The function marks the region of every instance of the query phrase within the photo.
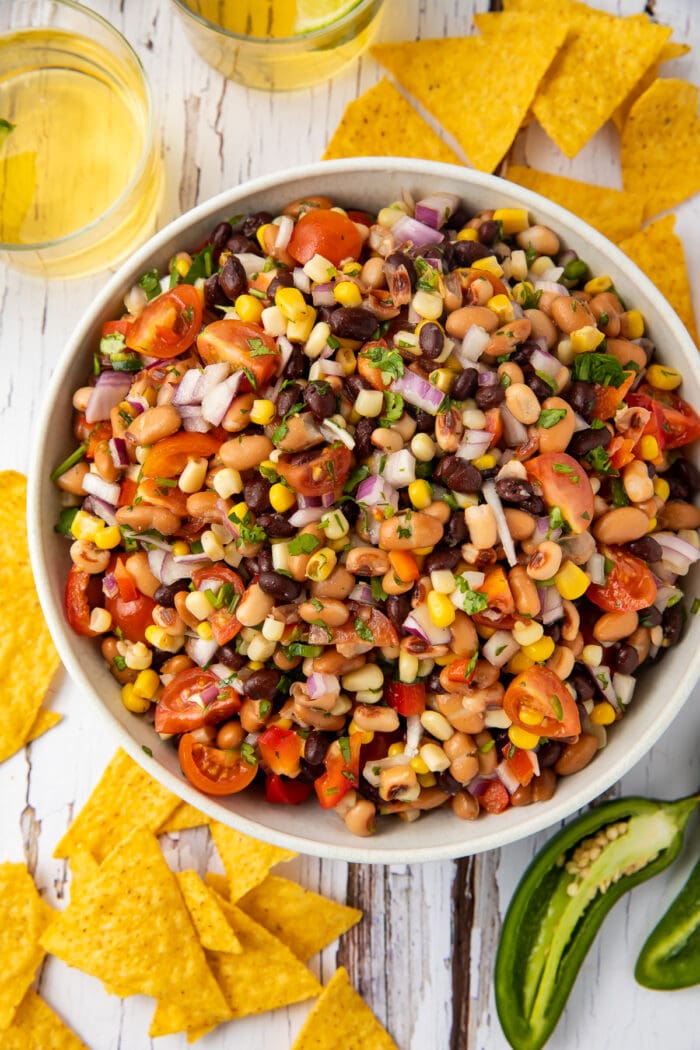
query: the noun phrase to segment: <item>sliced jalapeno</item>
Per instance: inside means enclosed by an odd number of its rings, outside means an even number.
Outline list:
[[[606,803],[586,813],[558,833],[533,860],[517,888],[503,923],[495,969],[496,1004],[503,1031],[515,1050],[540,1050],[558,1021],[578,971],[600,925],[613,904],[630,888],[664,870],[679,853],[686,823],[700,801],[700,793],[685,799],[669,802],[630,797]]]
[[[638,982],[648,988],[663,990],[672,990],[687,987],[700,983],[700,860],[698,860],[685,885],[646,940],[636,964],[635,977]]]

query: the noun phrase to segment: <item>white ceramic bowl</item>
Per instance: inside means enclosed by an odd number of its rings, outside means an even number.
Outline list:
[[[161,741],[147,722],[125,711],[118,688],[102,660],[98,643],[72,634],[63,615],[63,592],[69,564],[68,543],[52,530],[59,511],[58,491],[48,478],[52,468],[76,445],[71,433],[71,393],[85,382],[103,322],[122,313],[122,297],[138,276],[155,265],[162,271],[175,251],[199,245],[216,223],[233,214],[266,208],[274,213],[292,199],[323,192],[342,204],[375,209],[400,196],[405,187],[418,198],[438,189],[458,193],[472,211],[495,206],[525,206],[535,220],[553,226],[565,246],[577,250],[595,274],[609,273],[623,298],[642,311],[661,359],[684,373],[683,395],[694,405],[700,405],[697,351],[679,319],[652,284],[614,245],[564,209],[523,188],[478,172],[447,165],[403,159],[362,158],[320,164],[260,178],[213,198],[166,226],[122,266],[77,325],[53,376],[36,436],[29,490],[29,537],[34,570],[44,611],[64,664],[89,701],[102,714],[115,742],[168,788],[213,817],[253,835],[302,852],[349,861],[388,863],[446,859],[491,849],[532,834],[572,814],[620,779],[650,748],[680,711],[700,674],[700,617],[692,617],[681,644],[668,652],[660,665],[643,673],[628,715],[609,735],[609,744],[583,772],[560,780],[552,801],[481,817],[473,823],[458,820],[448,808],[424,815],[414,824],[394,819],[382,820],[380,833],[370,839],[355,839],[332,811],[322,811],[313,800],[301,807],[268,805],[260,795],[249,791],[220,800],[197,793],[181,775],[175,748]]]

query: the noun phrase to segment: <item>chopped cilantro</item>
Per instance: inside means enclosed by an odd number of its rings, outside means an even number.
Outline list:
[[[403,360],[398,352],[376,344],[361,351],[361,356],[366,358],[370,362],[372,366],[380,370],[389,374],[394,378],[401,378],[404,374],[405,368]]]
[[[623,483],[619,477],[612,478],[610,483],[613,506],[618,507],[628,506],[630,502],[625,490]]]
[[[289,658],[300,657],[309,657],[314,658],[320,656],[324,651],[322,646],[309,644],[300,642],[292,642],[283,650]]]
[[[309,533],[302,533],[290,541],[288,545],[289,554],[293,556],[301,554],[311,554],[321,545],[321,541],[315,536]]]
[[[624,382],[626,377],[622,366],[616,357],[611,354],[592,352],[578,354],[573,363],[572,378],[576,381],[581,381],[597,383],[606,387],[611,385],[618,389]]]
[[[248,765],[257,765],[257,757],[253,746],[250,743],[244,742],[241,744],[240,753],[241,757]]]
[[[481,592],[472,590],[469,585],[467,580],[461,575],[456,578],[456,584],[462,595],[462,606],[465,612],[470,615],[482,611],[488,607],[488,600],[485,594]]]
[[[212,246],[208,244],[199,252],[193,257],[192,262],[186,274],[182,279],[182,284],[195,284],[200,278],[207,279],[212,275],[213,269],[213,250]]]
[[[146,745],[142,745],[142,750],[147,756],[152,758],[153,757],[153,753],[151,749],[151,748]]]
[[[228,516],[230,521],[238,528],[239,534],[237,545],[244,543],[255,543],[264,542],[267,536],[263,528],[255,523],[250,510],[247,511],[243,518],[239,517],[234,508],[230,511]]]
[[[250,349],[251,357],[269,356],[275,353],[267,346],[260,337],[253,337],[246,340]]]
[[[272,706],[271,701],[267,700],[263,700],[259,705],[259,709],[258,710],[260,718],[264,718],[270,713]]]
[[[344,736],[338,739],[339,747],[344,761],[347,765],[351,759],[350,737]]]
[[[382,427],[387,427],[401,418],[404,410],[404,400],[401,394],[386,390],[384,394],[385,408],[384,415],[380,417],[380,423]]]
[[[378,602],[384,602],[387,600],[388,596],[382,585],[380,577],[372,577],[370,580],[370,586],[373,599]]]
[[[561,701],[556,694],[552,694],[550,701],[556,718],[559,722],[563,721],[563,709]]]
[[[374,642],[374,637],[373,633],[367,624],[359,617],[355,617],[354,622],[354,629],[360,639],[367,642]]]
[[[440,276],[436,268],[434,267],[422,257],[418,256],[414,260],[417,277],[416,289],[432,293],[438,290],[439,284]]]
[[[114,656],[112,663],[120,671],[125,671],[127,666],[125,657],[118,654]]]
[[[362,465],[351,473],[344,486],[343,491],[346,494],[352,494],[361,483],[365,479],[370,476],[370,470],[366,465]]]
[[[556,394],[557,388],[557,384],[555,380],[545,372],[541,370],[535,370],[536,376],[543,382]]]
[[[88,445],[85,443],[79,446],[54,469],[50,476],[50,480],[55,482],[72,467],[83,459],[87,451]]]
[[[243,371],[247,378],[254,392],[257,392],[258,388],[257,385],[257,381],[252,371],[248,368],[244,366]]]
[[[691,606],[690,611],[692,615],[696,615],[700,609],[700,598],[696,597],[693,602]]]
[[[598,446],[584,455],[586,462],[598,473],[605,475],[616,474],[617,472],[613,466],[606,450],[603,446]]]
[[[580,476],[574,473],[573,469],[569,464],[555,463],[554,462],[553,467],[554,472],[570,476],[569,479],[573,484],[577,484],[580,480]]]
[[[71,531],[71,526],[78,511],[78,507],[67,508],[61,511],[59,518],[53,530],[62,535],[68,536],[72,539],[74,538]]]
[[[138,285],[145,293],[148,300],[153,299],[161,293],[160,277],[156,268],[152,268],[144,273],[138,280]]]
[[[567,415],[566,409],[542,409],[536,425],[549,430]]]

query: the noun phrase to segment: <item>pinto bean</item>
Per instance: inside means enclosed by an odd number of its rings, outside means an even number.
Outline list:
[[[633,634],[637,630],[639,617],[636,611],[615,611],[605,613],[599,617],[593,628],[593,635],[598,642],[616,642]]]
[[[529,539],[534,532],[536,525],[535,519],[531,515],[524,511],[514,508],[509,507],[504,509],[506,519],[511,536],[516,542]]]
[[[275,603],[272,596],[264,592],[258,583],[253,583],[246,590],[236,608],[236,617],[243,626],[252,627],[262,623],[271,612]]]
[[[431,548],[438,544],[442,539],[444,531],[442,524],[436,518],[418,511],[405,511],[391,517],[380,525],[379,544],[385,550],[413,550],[423,548]]]
[[[558,760],[555,764],[554,769],[559,776],[567,776],[578,772],[591,762],[598,749],[598,741],[596,737],[587,733],[581,733],[577,741],[565,746]]]
[[[343,625],[350,618],[350,611],[344,602],[334,599],[327,599],[303,602],[299,607],[299,614],[305,622],[312,623],[319,620],[330,627]],[[321,608],[316,608],[319,603]]]
[[[223,443],[219,450],[219,456],[226,467],[240,471],[252,469],[268,458],[274,447],[272,441],[264,434],[242,434],[237,437]]]
[[[534,341],[544,337],[548,350],[556,344],[558,337],[557,329],[543,309],[536,309],[532,308],[524,311],[525,317],[531,322],[531,331],[530,336]]]
[[[573,436],[576,424],[575,415],[569,404],[560,397],[550,397],[543,402],[541,407],[543,411],[552,410],[559,412],[564,411],[565,415],[552,426],[546,427],[538,424],[537,430],[540,452],[562,452],[566,450]]]
[[[536,616],[540,610],[540,600],[536,585],[533,580],[528,574],[524,566],[516,565],[509,571],[508,580],[515,604],[516,611],[522,616]]]
[[[551,304],[551,315],[554,322],[566,335],[586,326],[595,326],[596,319],[586,305],[577,298],[562,295],[557,297]]]
[[[700,509],[688,502],[680,500],[673,500],[666,503],[659,516],[659,523],[662,528],[678,531],[685,529],[695,529],[700,527]]]
[[[531,323],[527,316],[508,323],[495,331],[485,349],[485,353],[490,356],[495,357],[512,352],[518,344],[528,339],[531,333]]]
[[[147,409],[132,420],[126,431],[126,437],[139,446],[150,445],[161,439],[172,435],[180,429],[182,422],[181,416],[174,406],[166,404],[152,407]]]
[[[595,537],[602,543],[617,545],[625,544],[643,537],[649,529],[649,520],[646,514],[638,507],[630,506],[623,506],[608,511],[601,516],[595,523],[592,530]]]
[[[463,307],[450,313],[446,320],[445,327],[448,334],[456,339],[463,339],[469,329],[474,325],[481,327],[489,334],[494,333],[499,326],[499,316],[492,310],[484,306],[477,306],[473,305]]]
[[[643,349],[639,346],[631,341],[626,339],[608,338],[606,344],[606,351],[617,359],[623,367],[633,363],[640,371],[647,367],[647,358]]]
[[[82,483],[85,475],[89,473],[89,467],[85,460],[77,463],[62,474],[57,483],[59,488],[74,495],[86,496]]]
[[[144,503],[134,506],[124,506],[119,508],[116,513],[117,524],[127,526],[137,533],[142,533],[154,529],[166,536],[172,535],[179,531],[181,526],[181,519],[168,508]]]
[[[254,392],[248,392],[234,398],[225,415],[222,421],[222,428],[228,432],[237,433],[246,429],[250,424],[250,414],[255,396]]]

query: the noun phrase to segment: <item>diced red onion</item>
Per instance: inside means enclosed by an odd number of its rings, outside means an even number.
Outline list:
[[[564,610],[561,596],[555,586],[545,586],[537,585],[537,590],[540,603],[540,610],[537,616],[544,626],[551,624],[564,617]]]
[[[162,581],[162,568],[167,552],[160,549],[152,549],[147,552],[148,565],[151,572],[161,583]]]
[[[275,250],[285,250],[289,243],[294,227],[294,223],[291,217],[287,215],[280,216],[278,224],[278,230],[274,246]]]
[[[616,671],[613,675],[612,684],[613,690],[620,703],[625,707],[629,704],[633,696],[636,684],[636,680],[633,676],[625,674]]]
[[[532,542],[538,544],[548,539],[557,540],[561,534],[562,529],[551,529],[548,516],[542,516],[536,519],[535,529],[532,536]]]
[[[621,710],[617,701],[617,697],[612,685],[610,668],[605,665],[599,665],[596,667],[591,667],[587,665],[590,676],[593,680],[594,684],[611,704],[618,714]]]
[[[326,512],[325,508],[321,506],[319,507],[308,507],[304,509],[297,509],[288,519],[290,524],[296,528],[302,528],[310,524],[321,520]]]
[[[185,372],[175,390],[172,402],[175,406],[188,405],[199,403],[197,392],[202,376],[202,370],[195,368],[191,368]]]
[[[653,604],[662,614],[671,602],[682,594],[679,588],[659,581],[660,585],[657,586],[657,594]]]
[[[412,758],[418,754],[420,742],[423,735],[423,728],[419,715],[407,715],[406,738],[404,750],[404,754]]]
[[[209,664],[219,647],[215,639],[187,638],[185,645],[185,649],[187,654],[198,666],[202,667]]]
[[[514,448],[525,444],[528,440],[528,432],[526,426],[514,417],[505,403],[500,406],[500,415],[503,428],[503,436],[505,444],[509,447]]]
[[[311,280],[301,267],[296,267],[293,272],[293,277],[294,287],[306,295],[311,293]]]
[[[211,665],[208,669],[220,679],[226,679],[230,677],[232,673],[231,668],[220,662]]]
[[[468,329],[461,342],[456,344],[453,352],[462,366],[466,368],[477,362],[490,342],[491,336],[480,326],[473,324]]]
[[[116,577],[113,573],[106,573],[102,581],[102,591],[106,598],[116,598],[119,593],[118,583]]]
[[[355,601],[374,606],[377,604],[373,597],[370,584],[362,582],[358,582],[348,596],[348,600]]]
[[[574,416],[575,422],[574,432],[578,432],[582,430],[589,429],[590,425],[582,416],[574,412]]]
[[[511,632],[504,630],[496,630],[482,647],[481,654],[492,666],[501,667],[505,665],[510,659],[520,648],[519,643],[515,641]]]
[[[489,479],[482,485],[482,493],[486,502],[492,509],[496,522],[498,534],[504,549],[509,565],[513,566],[517,564],[517,556],[513,539],[509,530],[502,504],[497,492],[493,481]]]
[[[311,289],[312,303],[317,308],[322,306],[331,307],[335,307],[337,303],[331,283],[322,283],[315,286]]]
[[[457,457],[470,461],[476,459],[485,454],[493,438],[493,433],[482,430],[466,430],[462,441],[456,452]]]
[[[118,483],[112,483],[108,482],[97,473],[89,472],[84,475],[82,482],[82,486],[85,491],[103,501],[114,508],[118,502],[120,497],[121,487]]]
[[[499,381],[499,378],[496,372],[487,368],[480,372],[478,376],[478,383],[479,387],[490,387],[498,385]]]
[[[653,537],[661,546],[663,550],[662,563],[678,575],[686,575],[691,564],[695,564],[700,558],[700,551],[689,542],[671,532],[655,532]],[[85,479],[82,484],[85,486]]]
[[[535,371],[541,372],[556,381],[561,371],[562,367],[561,362],[555,357],[547,352],[540,349],[536,349],[531,354],[529,363]]]
[[[493,776],[484,776],[477,774],[469,783],[467,787],[469,792],[473,797],[478,798],[484,795],[490,785],[496,778]]]
[[[231,370],[228,362],[216,362],[206,366],[200,374],[199,379],[195,389],[195,401],[201,403],[209,392],[226,379],[229,375]]]
[[[198,569],[205,568],[210,564],[209,559],[204,558],[200,555],[190,555],[177,558],[170,553],[166,553],[161,566],[160,574],[161,582],[166,585],[170,585],[182,579],[192,579],[193,573]]]
[[[520,782],[513,772],[506,759],[498,764],[495,770],[496,775],[511,796],[518,789]]]
[[[416,459],[409,450],[404,448],[388,455],[386,461],[383,475],[387,483],[396,489],[405,488],[416,480]]]
[[[344,373],[342,365],[338,362],[333,360],[327,360],[319,358],[316,363],[319,367],[320,372],[325,375],[329,375],[342,377]]]
[[[432,645],[448,645],[451,639],[451,633],[448,628],[441,628],[434,625],[426,604],[422,604],[417,607],[407,616],[402,625],[404,631],[415,635],[428,642]]]
[[[415,204],[415,219],[433,229],[438,230],[445,225],[458,206],[459,200],[457,195],[444,192],[438,192],[422,199]]]
[[[521,319],[525,316],[525,312],[523,308],[520,303],[515,300],[511,300],[511,308],[513,315],[513,319],[516,320]]]
[[[565,296],[569,296],[570,294],[569,290],[563,285],[555,282],[538,279],[534,281],[533,287],[536,291],[551,292],[557,295]]]
[[[587,531],[582,533],[564,536],[560,538],[559,534],[561,530],[558,530],[556,537],[553,531],[551,538],[558,539],[564,553],[564,557],[568,558],[577,565],[586,565],[594,553],[596,553],[596,545],[595,540],[591,534]]]
[[[292,355],[294,348],[290,340],[285,336],[278,336],[275,342],[280,353],[277,369],[278,374],[282,374]]]
[[[340,682],[337,676],[329,674],[324,674],[315,672],[307,677],[307,693],[312,700],[316,700],[325,695],[340,693]]]
[[[545,271],[541,274],[539,276],[541,280],[551,282],[558,282],[564,271],[564,266],[554,266]]]
[[[254,275],[260,272],[264,265],[264,261],[261,256],[253,253],[236,253],[235,256],[239,261],[245,270],[247,278],[250,278]]]
[[[119,404],[126,396],[132,384],[133,378],[130,373],[118,372],[106,370],[99,375],[90,395],[85,412],[86,423],[90,424],[108,419],[112,408]]]
[[[314,496],[306,496],[298,492],[296,496],[297,500],[298,509],[305,509],[313,507],[321,507],[321,501],[320,497]]]
[[[382,770],[388,769],[394,766],[406,764],[406,756],[404,751],[398,754],[389,756],[382,759],[371,759],[366,762],[363,768],[362,775],[365,780],[374,787],[378,787],[380,782],[380,774]]]
[[[222,421],[237,392],[244,373],[240,370],[235,372],[207,392],[203,397],[201,406],[203,418],[214,426],[218,426]]]
[[[425,411],[434,416],[436,415],[445,398],[444,392],[414,372],[407,368],[404,375],[392,381],[390,388],[393,392],[401,394],[405,400],[414,406]]]
[[[146,399],[141,396],[133,395],[135,396],[127,398],[127,402],[136,414],[139,415],[145,411],[150,406]]]
[[[331,420],[326,420],[319,425],[319,429],[329,442],[339,441],[351,450],[355,448],[355,440],[351,434],[345,429],[339,426]]]
[[[112,460],[114,464],[117,468],[127,467],[130,462],[125,439],[121,437],[114,437],[109,440],[108,445]]]
[[[600,586],[604,586],[606,577],[605,570],[605,557],[596,551],[589,559],[585,566],[585,571],[594,585]]]
[[[417,247],[440,243],[444,240],[444,234],[419,221],[408,216],[402,216],[394,225],[391,231],[397,246],[408,242]]]
[[[200,405],[180,406],[179,412],[183,421],[183,429],[189,432],[208,432],[211,428],[211,424],[204,419]]]
[[[94,514],[102,519],[109,525],[116,525],[117,523],[115,506],[95,496],[89,495],[83,502],[82,508],[85,512]]]

